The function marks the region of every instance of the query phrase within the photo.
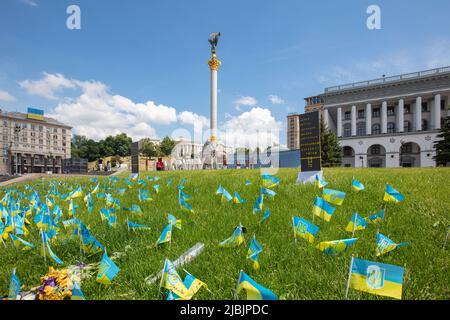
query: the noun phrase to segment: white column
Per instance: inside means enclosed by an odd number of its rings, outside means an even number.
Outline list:
[[[329,113],[328,109],[324,109],[323,112],[323,118],[325,125],[325,126],[329,128]]]
[[[397,116],[397,132],[402,133],[400,132],[404,132],[404,100],[402,99],[400,99],[398,103]]]
[[[351,134],[352,136],[356,136],[357,132],[356,127],[356,107],[354,104],[351,109]]]
[[[338,137],[342,137],[342,109],[340,106],[337,110],[337,135]]]
[[[417,131],[421,131],[422,129],[422,97],[418,97],[416,98],[415,111],[414,117],[415,121],[415,130]]]
[[[365,110],[366,116],[366,135],[371,135],[372,127],[372,107],[370,103],[369,102],[366,106],[366,112]]]
[[[438,94],[436,96],[435,94],[434,105],[434,114],[433,112],[434,120],[434,129],[441,129],[441,112],[440,108],[441,104],[441,96],[442,95]]]
[[[211,113],[210,125],[211,131],[211,139],[213,140],[217,138],[217,71],[212,68],[211,69],[211,99],[210,103]]]
[[[387,102],[385,101],[382,102],[381,115],[381,130],[382,134],[386,134],[387,132]]]

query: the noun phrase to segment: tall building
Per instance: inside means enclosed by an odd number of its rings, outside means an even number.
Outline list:
[[[61,123],[52,118],[44,117],[42,111],[29,109],[29,113],[27,114],[16,112],[5,112],[0,109],[0,130],[1,134],[0,143],[0,174],[11,174],[18,173],[22,174],[31,173],[42,173],[50,171],[54,173],[63,173],[64,159],[70,158],[71,152],[71,127]],[[34,114],[33,111],[38,111],[38,115]]]
[[[324,103],[323,118],[330,129],[335,132],[343,149],[343,162],[345,167],[432,167],[436,165],[433,159],[436,153],[433,147],[444,118],[448,115],[450,90],[450,67],[436,69],[412,73],[326,88],[322,96]]]
[[[318,96],[314,96],[305,98],[305,113],[308,113],[316,111],[322,112],[323,106],[323,99],[320,95]]]
[[[287,147],[291,150],[296,150],[300,148],[300,114],[296,113],[290,113],[287,117]]]

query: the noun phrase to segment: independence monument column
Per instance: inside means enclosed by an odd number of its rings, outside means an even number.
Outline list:
[[[211,74],[210,95],[210,128],[211,132],[210,141],[212,143],[217,142],[217,77],[218,69],[221,63],[216,57],[216,47],[221,33],[214,33],[210,35],[209,41],[211,45],[212,57],[208,62],[210,69]]]

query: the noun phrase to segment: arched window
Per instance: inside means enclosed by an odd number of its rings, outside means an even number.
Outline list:
[[[358,136],[362,136],[366,135],[365,124],[364,122],[361,122],[357,124],[357,134]]]
[[[404,121],[404,132],[411,132],[411,123],[408,121]]]
[[[387,125],[387,133],[395,133],[395,123],[391,122],[390,121]]]
[[[380,124],[374,124],[372,127],[372,133],[373,135],[377,135],[381,134],[381,128]]]
[[[354,156],[353,148],[347,146],[343,148],[343,155],[346,157],[350,157]]]
[[[349,124],[345,124],[344,127],[344,137],[350,137],[351,135],[351,125]]]
[[[422,119],[422,131],[427,131],[428,129],[428,121],[426,119]]]

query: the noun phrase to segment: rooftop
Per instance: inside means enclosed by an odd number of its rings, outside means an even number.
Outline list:
[[[416,72],[393,76],[388,77],[384,77],[372,80],[352,83],[336,86],[325,88],[325,93],[330,93],[345,90],[358,89],[377,85],[381,85],[387,83],[394,83],[402,81],[426,78],[432,76],[444,74],[450,74],[450,66],[445,67]]]
[[[29,119],[26,113],[14,112],[10,112],[0,109],[0,117],[3,116],[19,120],[23,120],[32,122],[37,123],[45,123],[54,125],[61,126],[68,128],[73,128],[52,118],[44,116],[44,120],[42,121],[31,119]]]

